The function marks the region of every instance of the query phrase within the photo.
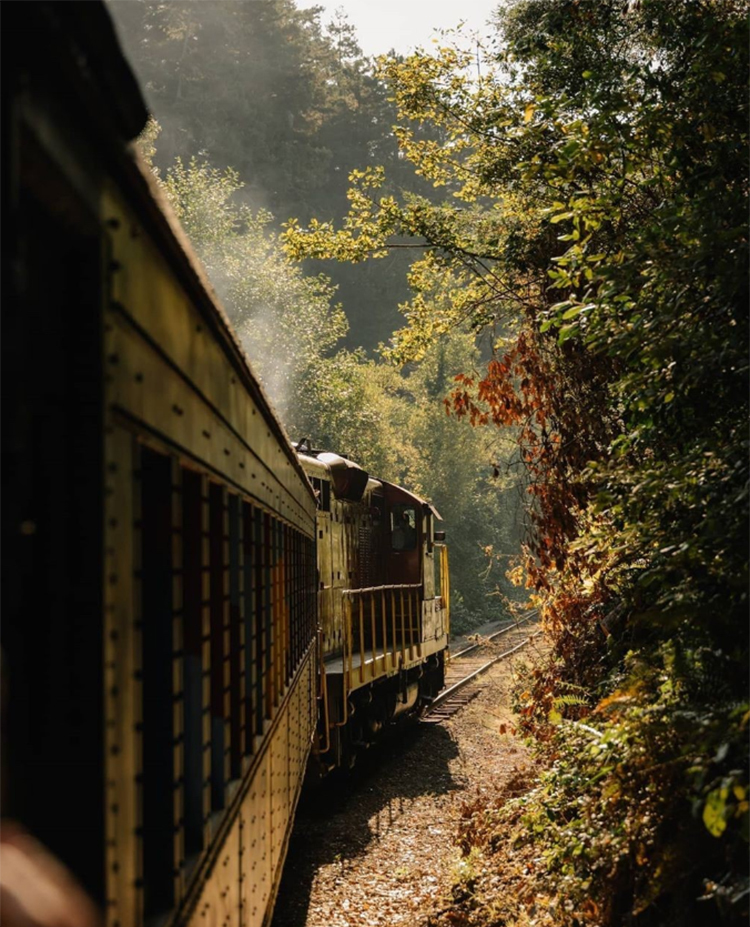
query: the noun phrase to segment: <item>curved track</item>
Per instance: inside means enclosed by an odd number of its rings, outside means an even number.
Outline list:
[[[450,718],[480,693],[481,687],[478,681],[480,676],[494,665],[528,644],[532,638],[542,632],[538,629],[539,617],[537,609],[523,618],[511,624],[450,656],[450,661],[446,669],[445,688],[432,702],[422,716],[422,720],[429,723],[439,723]]]

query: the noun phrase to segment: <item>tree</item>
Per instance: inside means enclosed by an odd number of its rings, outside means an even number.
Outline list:
[[[340,305],[332,303],[335,289],[324,276],[309,277],[282,253],[270,228],[271,216],[265,210],[254,211],[235,199],[243,186],[233,169],[220,170],[193,158],[187,166],[178,158],[164,175],[163,188],[225,306],[240,339],[283,420],[291,429],[309,424],[294,415],[298,396],[314,388],[323,359],[333,355],[348,326]]]
[[[389,193],[377,168],[352,173],[349,215],[340,229],[326,220],[289,224],[283,237],[292,255],[377,260],[406,235],[421,255],[412,266],[408,324],[392,341],[391,356],[403,362],[425,356],[432,343],[459,324],[502,329],[485,372],[460,375],[450,403],[452,411],[478,425],[515,429],[529,476],[531,530],[525,567],[529,585],[540,595],[555,658],[538,678],[524,716],[535,733],[562,748],[551,707],[573,684],[591,693],[605,741],[619,744],[605,765],[601,751],[567,751],[572,779],[552,779],[546,796],[554,805],[575,800],[575,814],[544,825],[547,858],[561,862],[544,873],[573,906],[580,922],[615,923],[636,911],[678,923],[699,922],[701,895],[728,921],[744,916],[747,818],[747,482],[747,21],[743,4],[731,2],[521,0],[498,14],[498,39],[477,79],[468,56],[452,48],[382,64],[399,110],[399,139],[405,156],[447,194],[443,203]],[[419,131],[424,122],[438,126],[448,141],[441,145]],[[606,841],[601,808],[618,839]],[[579,782],[575,797],[564,781]]]
[[[498,450],[487,451],[481,436],[444,414],[443,403],[454,373],[478,359],[472,336],[462,333],[435,347],[423,364],[403,376],[394,366],[367,359],[363,352],[346,350],[339,345],[348,328],[340,306],[333,303],[335,288],[322,276],[310,277],[283,253],[271,228],[271,216],[237,201],[243,186],[233,169],[220,170],[194,158],[186,165],[179,158],[166,171],[161,182],[167,196],[206,269],[249,356],[289,433],[298,440],[306,436],[313,444],[352,457],[376,475],[408,486],[434,500],[448,523],[453,551],[453,580],[456,593],[455,631],[467,630],[498,612],[498,602],[487,598],[501,587],[508,592],[503,576],[491,572],[481,580],[490,563],[490,553],[513,546],[511,507],[499,508],[496,491],[487,478]],[[142,151],[152,163],[160,126],[152,121],[141,140]],[[456,467],[454,453],[461,454],[461,464]]]
[[[186,163],[194,156],[221,171],[231,168],[242,183],[243,201],[282,220],[288,216],[340,218],[347,210],[347,177],[351,170],[387,162],[394,187],[429,189],[398,156],[397,141],[391,128],[396,116],[383,82],[374,75],[371,61],[363,55],[345,18],[337,14],[326,27],[321,6],[301,10],[290,0],[200,0],[109,0],[108,4],[151,109],[163,130],[154,163],[163,172],[179,157]],[[397,254],[388,268],[348,267],[330,262],[308,262],[304,268],[311,276],[323,272],[334,280],[352,326],[346,345],[374,350],[399,322],[397,304],[408,296],[402,277],[407,262]]]

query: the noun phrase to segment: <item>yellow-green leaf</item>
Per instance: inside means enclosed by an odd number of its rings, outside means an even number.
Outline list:
[[[711,791],[708,796],[703,811],[703,821],[710,834],[716,837],[720,837],[725,830],[727,825],[725,813],[726,809],[726,799],[728,795],[728,789],[724,786]]]

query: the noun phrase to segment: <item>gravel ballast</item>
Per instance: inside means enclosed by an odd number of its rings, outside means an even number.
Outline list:
[[[347,777],[334,778],[303,796],[290,846],[272,927],[360,927],[393,925],[426,926],[452,905],[455,885],[468,866],[455,842],[462,807],[497,791],[506,782],[532,765],[526,749],[513,733],[514,720],[510,705],[510,692],[522,663],[533,662],[543,645],[541,637],[485,674],[481,694],[451,719],[440,724],[414,722],[365,754],[357,769]]]

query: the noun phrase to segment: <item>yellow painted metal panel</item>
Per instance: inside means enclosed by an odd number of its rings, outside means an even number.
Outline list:
[[[249,448],[256,446],[263,423],[246,431],[243,438],[237,437],[183,378],[177,375],[164,356],[141,336],[120,313],[113,316],[108,341],[111,348],[107,358],[111,402],[125,419],[133,420],[208,468],[222,475],[307,534],[312,532],[311,514],[288,493],[278,477],[266,469]]]
[[[315,504],[305,484],[254,399],[247,392],[224,348],[173,276],[169,266],[117,192],[111,188],[104,194],[103,209],[111,230],[113,266],[112,296],[126,325],[136,331],[142,344],[135,356],[140,361],[146,344],[161,357],[161,364],[151,362],[148,370],[131,369],[119,384],[117,402],[127,413],[143,419],[153,428],[170,424],[166,433],[200,459],[208,459],[222,474],[229,463],[228,475],[240,487],[259,498],[256,488],[267,482],[266,493],[279,499],[278,511],[288,520],[301,525],[309,536],[313,531]],[[250,460],[245,461],[249,473],[241,473],[238,456],[242,439],[252,448],[255,482],[250,475]],[[117,349],[108,353],[110,374],[118,364],[129,363]],[[169,405],[159,399],[159,393],[171,392]],[[176,429],[173,417],[184,419]],[[213,449],[203,451],[206,441]],[[182,390],[175,384],[180,379]]]
[[[107,783],[118,799],[107,804],[107,925],[143,923],[142,865],[136,831],[141,822],[136,777],[142,765],[141,740],[136,728],[141,720],[140,687],[136,680],[141,645],[136,627],[138,609],[133,578],[137,570],[133,528],[137,505],[133,490],[134,450],[138,443],[153,444],[161,453],[172,453],[176,475],[181,464],[214,475],[310,538],[315,530],[315,503],[299,474],[228,354],[185,294],[167,264],[116,192],[105,193],[104,206],[113,252],[111,299],[105,308],[106,460],[108,464],[106,638]],[[316,721],[315,648],[310,649],[270,734],[258,747],[261,752],[231,814],[236,815],[221,846],[209,846],[196,871],[202,885],[177,883],[178,897],[187,888],[186,911],[172,914],[172,924],[261,925],[275,890]],[[203,716],[206,840],[221,827],[218,819],[208,826],[210,763],[209,717]],[[203,605],[203,666],[209,667],[210,643],[208,609]],[[175,588],[175,649],[180,650],[179,610],[183,607],[180,582]],[[287,625],[285,600],[280,596],[276,619]],[[179,867],[184,856],[181,832],[174,846]],[[181,661],[176,661],[174,678],[178,692],[182,690]],[[182,707],[176,704],[175,732],[183,728]],[[175,818],[182,817],[182,797],[176,792]],[[204,708],[208,704],[210,679],[204,675]],[[274,579],[282,587],[286,580],[283,563]],[[182,756],[176,750],[176,775],[181,772]],[[208,562],[207,540],[203,538],[203,561]],[[201,510],[205,530],[207,515],[205,502]],[[344,541],[340,521],[336,543]]]
[[[136,672],[139,667],[139,635],[135,628],[133,594],[133,439],[130,434],[109,424],[106,430],[105,453],[107,480],[105,506],[105,671],[105,733],[107,798],[106,805],[106,845],[107,925],[140,923],[142,919],[142,893],[136,886],[140,873],[136,836],[138,820],[136,775],[140,765],[135,725],[141,713],[139,689],[136,685]]]
[[[270,848],[270,788],[269,784],[270,756],[266,755],[260,765],[257,773],[243,803],[242,811],[247,836],[246,851],[243,855],[243,876],[247,886],[248,902],[245,921],[247,927],[262,927],[266,908],[272,892],[273,876]]]
[[[284,845],[289,817],[289,768],[288,745],[290,719],[288,710],[281,719],[274,733],[270,750],[271,758],[271,849],[274,870],[279,863]],[[295,724],[300,719],[294,718]]]
[[[301,667],[270,738],[266,740],[264,754],[256,763],[229,833],[204,881],[189,921],[189,927],[202,927],[206,924],[220,926],[262,927],[269,902],[277,890],[291,827],[291,818],[302,784],[316,717],[313,707],[316,697],[314,670],[315,652],[312,647]]]

